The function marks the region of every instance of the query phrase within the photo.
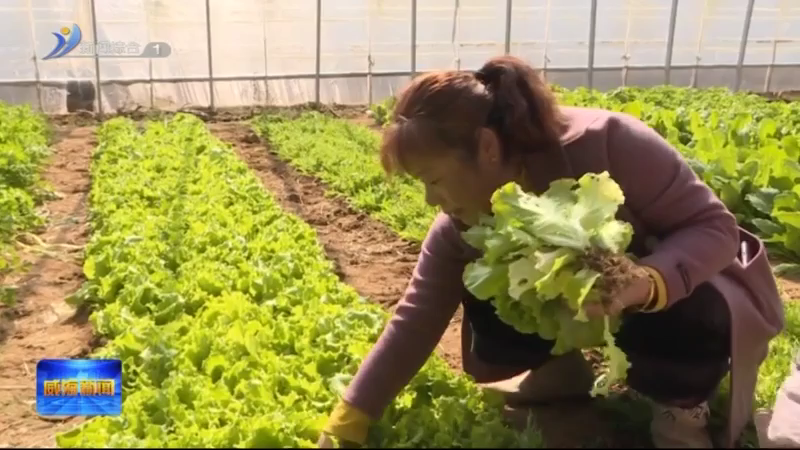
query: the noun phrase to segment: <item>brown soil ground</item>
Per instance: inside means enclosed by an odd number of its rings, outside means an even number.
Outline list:
[[[23,255],[28,267],[4,280],[18,286],[17,303],[11,307],[0,306],[0,414],[0,447],[46,448],[55,446],[54,434],[80,423],[81,419],[73,417],[55,418],[38,416],[35,409],[35,374],[37,361],[46,358],[84,357],[92,347],[93,336],[86,311],[73,309],[64,302],[64,298],[79,288],[84,279],[82,271],[82,250],[78,248],[59,248],[49,255],[27,250]],[[87,127],[72,128],[56,127],[57,142],[52,146],[53,155],[43,177],[57,193],[56,198],[45,203],[44,210],[48,216],[47,226],[37,234],[45,244],[65,244],[82,247],[90,236],[87,221],[87,198],[90,184],[89,167],[90,153],[94,143],[94,129]]]
[[[782,277],[778,278],[780,288],[782,289],[784,297],[788,299],[793,300],[800,301],[800,277],[796,276],[790,277]]]
[[[418,245],[398,238],[388,227],[349,207],[343,199],[329,197],[323,183],[311,177],[300,174],[271,153],[245,123],[240,122],[210,123],[209,128],[218,138],[233,145],[240,156],[285,209],[299,216],[315,229],[330,258],[334,261],[341,277],[361,294],[390,308],[399,300],[407,284],[417,258]],[[641,421],[623,421],[630,424],[630,429],[622,430],[611,426],[615,413],[629,415],[632,408],[642,406],[627,398],[626,403],[607,404],[597,408],[584,404],[565,405],[537,408],[533,414],[550,446],[562,448],[581,446],[608,447],[624,444],[636,446],[647,446],[646,437],[641,434]],[[462,315],[459,309],[439,344],[437,353],[456,371],[462,371],[460,333]],[[523,424],[529,410],[514,410],[506,412],[513,423]]]
[[[793,90],[795,91],[768,92],[770,93],[756,93],[770,100],[777,101],[792,102],[800,100],[800,91]]]

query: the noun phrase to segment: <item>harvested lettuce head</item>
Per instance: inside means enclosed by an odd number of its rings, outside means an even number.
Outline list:
[[[574,349],[614,344],[612,334],[618,326],[618,321],[610,318],[588,319],[582,309],[585,302],[610,302],[615,294],[639,277],[647,277],[647,273],[633,263],[624,253],[634,234],[629,224],[615,219],[616,212],[625,199],[623,193],[607,172],[597,174],[586,174],[578,180],[564,179],[553,182],[545,193],[539,196],[526,193],[515,183],[507,183],[492,195],[492,217],[483,217],[478,224],[463,233],[463,238],[472,246],[482,251],[484,256],[466,266],[463,276],[464,285],[478,299],[492,302],[500,319],[524,333],[536,333],[546,339],[556,341],[552,353],[561,354]]]

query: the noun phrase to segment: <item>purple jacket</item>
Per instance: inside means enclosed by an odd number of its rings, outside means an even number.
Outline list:
[[[569,119],[569,129],[563,134],[561,151],[533,154],[526,164],[535,192],[544,192],[552,181],[563,177],[578,178],[584,173],[608,171],[625,193],[626,201],[616,217],[632,224],[635,230],[633,246],[646,246],[654,250],[640,262],[658,270],[665,280],[670,305],[684,298],[699,284],[710,281],[726,299],[731,311],[732,333],[731,407],[725,445],[730,447],[750,418],[759,366],[767,354],[768,342],[782,330],[784,322],[783,308],[762,241],[737,226],[733,216],[707,186],[699,180],[676,150],[651,128],[631,116],[597,109],[563,108]],[[376,344],[363,362],[344,396],[345,401],[376,419],[417,372],[434,350],[460,303],[464,290],[461,276],[465,265],[479,256],[459,236],[460,225],[445,215],[439,213],[423,243],[417,264],[404,296]],[[749,259],[744,265],[734,251],[742,242],[748,247]]]

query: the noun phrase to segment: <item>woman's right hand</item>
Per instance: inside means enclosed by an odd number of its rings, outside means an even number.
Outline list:
[[[318,448],[336,448],[337,446],[335,442],[333,437],[324,432],[321,433],[317,443]]]
[[[323,432],[318,440],[317,444],[318,448],[359,448],[361,445],[342,439],[336,437],[327,433],[328,432]]]
[[[340,401],[332,412],[326,425],[318,440],[318,448],[355,448],[359,447],[365,443],[368,429],[371,421],[367,415],[343,401]]]

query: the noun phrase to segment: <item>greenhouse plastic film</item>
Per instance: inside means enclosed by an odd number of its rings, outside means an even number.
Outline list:
[[[219,0],[96,0],[27,0],[4,0],[0,14],[7,36],[0,51],[7,62],[0,71],[0,100],[41,105],[47,113],[66,113],[67,81],[101,82],[100,96],[104,112],[139,106],[166,109],[212,105],[216,107],[295,104],[317,100],[328,103],[363,104],[390,96],[407,83],[412,72],[446,69],[474,70],[490,57],[509,51],[545,71],[548,81],[570,87],[590,85],[603,91],[623,84],[649,86],[665,83],[667,75],[674,85],[724,86],[757,91],[800,90],[800,4],[791,0],[755,0],[752,6],[752,16],[747,26],[748,1],[602,0],[592,18],[592,0],[429,0],[413,2],[409,0],[242,0],[234,2]],[[55,48],[59,35],[77,25],[82,41],[65,56],[43,59]],[[134,49],[144,49],[150,43],[170,47],[166,56],[139,57]],[[672,13],[675,17],[670,65],[668,47]],[[317,33],[317,4],[320,8],[319,39]],[[744,34],[747,39],[744,53],[741,45]]]

